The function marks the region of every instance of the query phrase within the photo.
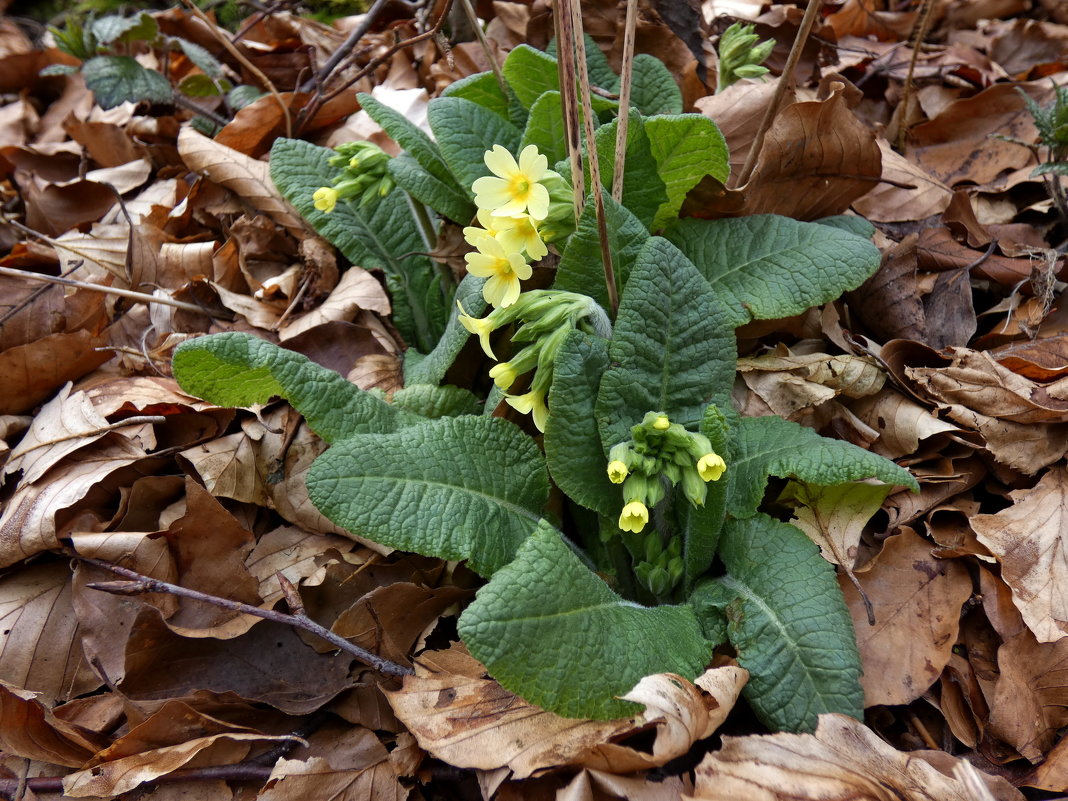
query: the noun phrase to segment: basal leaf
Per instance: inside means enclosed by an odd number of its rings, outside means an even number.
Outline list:
[[[148,12],[142,12],[134,16],[127,17],[108,15],[92,21],[91,28],[92,34],[97,40],[99,44],[110,44],[116,40],[131,41],[148,41],[154,39],[159,33],[158,23]]]
[[[711,175],[725,183],[730,171],[726,141],[713,121],[701,114],[680,114],[673,116],[657,116],[644,120],[645,128],[659,175],[665,185],[668,200],[658,208],[652,226],[652,230],[659,230],[676,218],[687,193],[706,175]]]
[[[798,221],[776,215],[755,215],[715,220],[681,219],[664,232],[694,263],[710,283],[738,325],[753,319],[774,319],[798,314],[813,306],[836,299],[844,292],[856,288],[875,272],[880,262],[880,253],[870,241],[840,228]]]
[[[734,330],[708,284],[681,252],[663,238],[652,237],[644,244],[632,268],[621,302],[609,350],[610,365],[602,380],[596,408],[605,453],[614,444],[630,438],[630,430],[649,411],[659,411],[691,430],[697,430],[708,402],[725,409],[730,406],[729,394],[734,380],[736,355]]]
[[[482,401],[469,390],[452,385],[440,386],[425,384],[413,384],[393,393],[391,400],[394,407],[416,414],[422,417],[434,419],[447,416],[476,415],[481,413]]]
[[[554,288],[587,294],[596,300],[603,308],[608,309],[609,305],[593,196],[588,196],[576,230],[569,239],[557,270]],[[617,203],[605,191],[604,198],[606,221],[616,283],[619,289],[625,285],[638,252],[649,238],[648,230],[629,210]]]
[[[441,215],[459,223],[466,223],[474,217],[476,208],[467,195],[459,189],[454,179],[445,182],[440,180],[425,169],[413,158],[405,152],[389,161],[388,170],[396,184],[415,198]]]
[[[823,218],[814,221],[815,223],[850,232],[865,239],[871,239],[876,230],[875,226],[864,218],[859,216],[842,214]]]
[[[531,144],[536,145],[541,153],[547,155],[550,165],[567,157],[566,132],[563,122],[560,92],[550,91],[542,94],[531,106],[527,124],[520,146],[521,148]]]
[[[434,346],[443,330],[446,316],[431,313],[444,308],[448,293],[430,259],[422,254],[425,246],[414,224],[406,195],[401,189],[395,189],[379,200],[361,207],[356,200],[340,201],[330,214],[315,209],[312,196],[317,188],[331,186],[336,170],[327,163],[334,151],[300,140],[282,138],[275,141],[271,151],[270,168],[272,178],[283,195],[320,234],[340,249],[351,262],[367,269],[381,268],[386,274],[394,306],[394,320],[404,337],[425,352]],[[428,297],[433,301],[428,309]]]
[[[505,60],[502,70],[508,83],[522,104],[529,109],[542,94],[549,91],[560,91],[556,58],[525,44],[520,44],[511,51]]]
[[[649,138],[646,132],[643,119],[636,112],[632,112],[627,132],[626,158],[624,168],[622,203],[651,230],[658,209],[669,200],[665,185],[660,176]],[[615,142],[618,119],[602,126],[596,131],[596,139],[602,183],[608,190],[613,185]]]
[[[204,47],[180,37],[174,37],[177,43],[186,57],[210,78],[218,80],[224,77],[224,66]]]
[[[97,104],[104,109],[111,109],[125,102],[162,102],[170,100],[174,93],[169,82],[161,73],[143,67],[130,56],[97,56],[85,62],[81,70],[87,86],[94,93]]]
[[[377,100],[368,93],[358,93],[357,98],[363,108],[385,131],[399,145],[429,173],[443,183],[450,184],[454,191],[461,190],[442,157],[437,144],[421,129],[400,113]]]
[[[728,574],[699,586],[689,600],[701,621],[707,620],[706,633],[713,633],[725,617],[727,634],[738,655],[738,662],[751,673],[743,693],[761,720],[772,729],[797,732],[814,730],[820,713],[839,713],[862,719],[864,694],[859,681],[861,667],[851,620],[836,580],[834,568],[819,555],[818,548],[799,530],[762,514],[745,520],[727,520],[718,550]]]
[[[632,78],[631,102],[645,117],[660,114],[681,114],[683,110],[683,102],[681,93],[672,75],[663,62],[650,54],[639,54],[634,58]]]
[[[456,97],[439,97],[431,101],[428,108],[428,118],[437,139],[442,156],[450,170],[464,190],[468,192],[474,180],[489,173],[483,159],[485,152],[497,144],[516,154],[522,133],[518,129],[495,113],[471,101]]]
[[[724,476],[707,485],[707,494],[704,505],[696,508],[677,495],[679,516],[679,533],[683,540],[683,591],[688,594],[696,582],[712,565],[725,516],[729,482]],[[705,408],[700,430],[709,440],[714,451],[730,465],[733,450],[730,441],[729,422],[717,406],[711,405]]]
[[[447,371],[471,335],[458,321],[459,309],[461,305],[468,314],[477,317],[482,315],[487,305],[482,295],[482,288],[487,280],[468,275],[461,282],[457,288],[455,296],[456,302],[453,306],[444,332],[434,348],[426,356],[411,364],[405,359],[405,385],[422,384],[438,385],[444,378]],[[405,357],[413,351],[408,350]]]
[[[319,366],[302,355],[244,333],[225,333],[192,339],[183,343],[175,350],[172,367],[174,376],[184,391],[221,406],[248,406],[267,403],[274,396],[283,397],[304,416],[312,429],[329,444],[359,433],[392,431],[396,424],[396,410],[379,398],[360,389],[335,372]]]
[[[604,455],[595,415],[595,402],[602,375],[608,364],[607,341],[573,330],[562,344],[554,362],[553,379],[549,400],[551,410],[544,438],[544,445],[548,467],[557,486],[576,502],[609,517],[617,516],[622,502],[620,489],[608,480]]]
[[[471,652],[503,686],[528,701],[564,717],[605,719],[628,716],[640,710],[635,704],[617,700],[646,675],[669,671],[691,679],[702,671],[712,655],[692,610],[686,606],[643,607],[623,600],[585,566],[555,530],[545,524],[520,547],[514,561],[497,572],[460,618],[459,631]]]
[[[868,478],[875,478],[886,483],[918,490],[918,483],[908,470],[883,457],[846,442],[822,437],[812,430],[775,416],[754,418],[740,418],[734,431],[735,452],[730,460],[725,478],[730,481],[728,512],[735,517],[742,518],[754,515],[762,499],[768,476],[797,479],[814,484],[831,485]]]
[[[513,424],[498,418],[465,416],[435,420],[387,434],[356,436],[336,444],[316,460],[306,477],[309,494],[316,507],[336,523],[355,534],[395,548],[451,560],[467,559],[472,569],[487,577],[512,560],[519,545],[542,523],[541,510],[548,498],[549,485],[544,461],[534,441]]]
[[[468,100],[484,107],[502,117],[505,121],[510,121],[508,100],[492,72],[482,72],[462,78],[449,85],[441,94],[442,97],[457,97]]]

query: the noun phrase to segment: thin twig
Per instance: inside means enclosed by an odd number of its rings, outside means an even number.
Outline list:
[[[134,291],[104,286],[72,279],[35,273],[0,266],[0,275],[68,286],[124,297],[142,303],[156,303],[198,313],[208,313],[205,309],[197,305],[176,300],[166,296],[156,296]]]
[[[618,310],[619,302],[613,266],[611,249],[608,234],[594,124],[592,104],[590,93],[580,6],[580,0],[571,0],[572,29],[580,97],[582,101],[583,121],[588,157],[591,191],[593,195],[604,274],[611,313],[614,317]],[[629,109],[621,108],[620,115],[629,115]]]
[[[191,0],[182,0],[189,10],[206,25],[211,33],[230,54],[234,58],[260,81],[261,85],[274,97],[282,112],[285,122],[287,138],[293,137],[292,121],[289,109],[278,90],[273,83],[263,72],[244,56],[236,46],[213,24],[208,16]]]
[[[741,186],[746,184],[752,175],[766,135],[788,88],[792,87],[794,80],[794,72],[822,4],[822,0],[809,0],[800,26],[772,99],[766,108],[757,133],[740,174],[737,185]]]
[[[625,22],[624,45],[622,59],[619,103],[620,113],[618,117],[612,190],[612,197],[618,204],[622,199],[627,137],[629,124],[629,114],[633,67],[637,0],[627,0],[627,6]]]
[[[137,595],[149,593],[165,593],[200,601],[227,609],[307,631],[316,635],[382,673],[394,676],[412,675],[414,671],[375,654],[347,640],[303,615],[283,613],[208,594],[150,577],[108,562],[77,555],[80,560],[124,577],[128,581],[96,582],[85,585],[93,589],[120,595]]]
[[[351,52],[375,22],[378,16],[390,0],[375,0],[371,7],[366,13],[360,23],[342,44],[338,47],[327,61],[312,78],[308,79],[300,88],[300,92],[310,92],[315,88],[323,85],[331,73]]]
[[[184,95],[177,91],[174,91],[171,99],[174,105],[184,108],[198,115],[206,118],[216,125],[222,127],[228,124],[229,120],[216,112],[201,105],[191,100]]]
[[[898,151],[903,152],[908,128],[909,106],[913,89],[914,73],[919,53],[933,18],[934,0],[923,0],[914,31],[913,47],[905,80],[901,102],[898,107],[900,114],[898,121],[898,133],[896,142]]]
[[[581,215],[584,204],[584,183],[583,164],[581,150],[574,50],[571,44],[574,38],[570,6],[571,0],[555,0],[553,17],[557,44],[558,74],[567,148],[572,174],[574,213],[576,223]]]
[[[167,422],[167,417],[156,415],[145,415],[143,416],[132,416],[117,422],[96,427],[87,431],[78,431],[59,437],[44,441],[35,442],[32,446],[24,449],[21,445],[17,447],[10,453],[9,458],[18,457],[38,448],[49,446],[73,439],[78,439],[108,432],[133,425],[154,424],[162,424]]]
[[[483,51],[504,96],[508,97],[508,87],[500,65],[497,61],[496,54],[490,45],[481,26],[474,8],[469,0],[459,0],[461,6],[471,25],[473,31]]]

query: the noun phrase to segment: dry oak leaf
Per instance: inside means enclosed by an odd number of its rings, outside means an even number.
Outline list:
[[[507,766],[518,780],[564,765],[577,765],[613,773],[628,773],[657,767],[688,752],[695,741],[710,736],[731,710],[749,674],[738,666],[715,667],[696,680],[697,687],[680,677],[664,673],[644,678],[623,698],[647,705],[646,711],[630,719],[600,721],[563,718],[528,704],[487,677],[481,664],[466,654],[449,651],[452,670],[433,674],[419,663],[415,677],[406,677],[402,689],[386,693],[395,713],[428,752],[453,766],[492,771]],[[615,741],[654,725],[657,729],[652,753],[634,750]]]
[[[880,222],[919,220],[942,213],[949,206],[953,193],[946,185],[919,166],[899,155],[884,138],[879,138],[877,142],[882,156],[882,183],[854,202],[853,207],[856,212],[871,221]]]
[[[696,769],[695,789],[689,801],[894,801],[978,801],[964,782],[946,775],[925,759],[925,752],[902,753],[894,749],[861,723],[843,715],[821,714],[815,734],[779,734],[764,736],[724,737],[722,749],[706,756]],[[1023,795],[1000,777],[982,777],[996,801],[1023,801]],[[944,752],[926,752],[937,756],[940,765],[945,763]]]
[[[326,299],[316,308],[292,322],[285,325],[279,331],[279,339],[284,341],[324,323],[338,321],[352,321],[361,309],[367,309],[384,316],[389,314],[391,309],[389,298],[379,281],[369,272],[357,266],[353,266],[343,273],[337,285]]]
[[[0,750],[11,755],[69,767],[80,767],[105,745],[106,741],[88,730],[55,717],[50,709],[37,700],[34,693],[0,682]]]
[[[865,692],[865,706],[907,704],[920,697],[938,678],[949,659],[958,634],[960,610],[971,594],[972,584],[967,568],[957,560],[941,560],[931,557],[933,545],[908,529],[888,539],[873,568],[859,578],[873,609],[876,624],[868,625],[863,599],[855,588],[844,580],[840,582],[853,620],[864,673],[860,679]]]
[[[980,542],[993,553],[1001,564],[1002,577],[1011,589],[1013,601],[1028,627],[1040,642],[1054,642],[1068,636],[1068,551],[1065,540],[1068,535],[1068,470],[1060,465],[1049,470],[1033,488],[1009,492],[1015,504],[995,514],[982,514],[971,517],[971,524]]]
[[[186,125],[179,134],[177,142],[180,156],[190,170],[204,175],[210,180],[230,190],[257,210],[265,213],[299,239],[314,234],[299,215],[281,196],[270,177],[268,163],[251,158],[237,151],[215,142]]]

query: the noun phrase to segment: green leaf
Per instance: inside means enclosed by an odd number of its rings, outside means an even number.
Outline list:
[[[85,61],[82,71],[88,88],[93,91],[98,105],[105,109],[111,109],[125,102],[164,102],[172,99],[173,91],[167,79],[159,73],[145,68],[129,56],[98,56]]]
[[[261,97],[265,96],[267,93],[253,86],[247,85],[239,85],[230,90],[227,97],[229,105],[235,110],[239,110],[251,104]]]
[[[200,73],[192,73],[182,80],[177,87],[178,91],[190,97],[207,97],[218,96],[220,93],[220,86],[214,82],[211,78],[204,74]]]
[[[617,700],[646,675],[669,671],[691,679],[703,671],[712,654],[692,610],[686,606],[642,607],[623,600],[579,560],[554,529],[546,525],[535,532],[520,548],[513,562],[499,570],[460,617],[459,631],[472,655],[486,665],[491,675],[506,688],[534,704],[564,717],[606,719],[628,716],[641,709],[635,704]]]
[[[734,331],[714,294],[693,265],[673,245],[658,236],[648,239],[634,264],[624,292],[609,349],[610,365],[603,377],[597,401],[598,422],[605,453],[612,445],[630,438],[630,430],[647,412],[658,411],[693,431],[700,425],[707,403],[728,409],[735,372],[736,352]]]
[[[366,93],[358,93],[357,98],[363,108],[385,131],[402,148],[429,173],[456,193],[461,193],[460,188],[441,155],[438,145],[422,130],[403,115]]]
[[[660,176],[643,120],[636,112],[632,112],[628,127],[622,199],[622,203],[651,231],[654,219],[659,208],[668,202],[666,187]],[[596,139],[602,182],[606,188],[611,189],[614,173],[615,143],[618,120],[614,120],[609,124],[601,126],[596,133]]]
[[[464,416],[440,419],[385,434],[360,435],[337,443],[315,461],[307,477],[308,492],[315,506],[334,522],[358,535],[392,547],[451,560],[467,559],[472,569],[487,577],[512,560],[518,547],[542,522],[540,511],[548,499],[549,483],[543,459],[534,441],[511,423],[498,418]]]
[[[223,66],[207,49],[195,43],[176,36],[175,40],[187,58],[209,77],[217,80],[223,77]]]
[[[380,200],[361,207],[356,201],[342,201],[328,214],[314,208],[313,194],[319,187],[330,186],[337,171],[327,161],[335,152],[301,140],[279,138],[272,146],[270,162],[271,176],[281,193],[322,236],[339,248],[350,261],[367,269],[381,268],[386,274],[394,306],[394,320],[406,340],[427,352],[436,343],[444,327],[446,292],[430,259],[421,254],[426,249],[414,223],[405,193],[397,188]],[[428,298],[434,301],[427,308]]]
[[[547,155],[550,165],[567,157],[566,134],[563,119],[560,93],[554,90],[543,94],[531,106],[527,124],[520,145],[521,149],[530,144],[536,145],[541,153]]]
[[[516,155],[521,137],[519,129],[487,109],[471,101],[456,97],[439,97],[431,101],[428,108],[428,119],[437,139],[441,153],[450,170],[464,190],[469,192],[472,181],[490,173],[484,162],[484,154],[497,143]]]
[[[631,102],[645,117],[660,114],[681,114],[683,110],[683,102],[681,93],[673,77],[663,62],[649,54],[640,54],[634,57],[632,79]]]
[[[676,218],[687,194],[707,174],[725,183],[730,171],[726,141],[713,121],[699,113],[672,116],[657,116],[645,120],[645,129],[660,178],[664,182],[668,200],[658,208],[652,224],[654,231],[663,228]]]
[[[725,479],[730,481],[728,511],[732,516],[742,518],[752,516],[762,500],[768,476],[790,478],[821,485],[831,485],[873,477],[888,484],[899,485],[918,491],[918,483],[908,470],[883,457],[846,442],[822,437],[812,430],[775,416],[754,418],[740,418],[734,431],[735,452],[728,462]]]
[[[841,214],[843,215],[834,215],[813,221],[818,224],[827,226],[852,233],[865,239],[871,239],[876,230],[875,226],[864,218],[859,216]]]
[[[825,225],[798,221],[775,215],[755,215],[745,217],[714,220],[681,219],[664,232],[694,263],[710,283],[738,325],[754,319],[775,319],[799,314],[813,306],[836,299],[844,292],[856,288],[878,269],[881,254],[871,242],[850,232]]]
[[[157,22],[150,14],[143,12],[135,16],[125,17],[110,15],[94,20],[91,25],[92,34],[99,44],[110,44],[116,40],[133,41],[149,41],[155,39],[159,31]]]
[[[601,256],[601,250],[593,196],[588,195],[575,232],[571,236],[563,252],[554,283],[554,288],[586,294],[593,298],[605,309],[610,308]],[[616,203],[606,191],[603,195],[609,243],[617,287],[625,286],[634,261],[649,237],[648,231],[641,221],[623,206]]]
[[[599,87],[612,94],[619,94],[620,78],[612,69],[606,56],[589,33],[584,33],[587,72],[591,85]],[[552,38],[547,46],[546,53],[556,60],[557,56],[556,39]]]
[[[474,217],[476,210],[468,196],[459,189],[454,179],[450,178],[447,182],[441,181],[421,166],[418,161],[405,152],[389,161],[387,168],[396,184],[415,198],[441,215],[459,223],[467,223]]]
[[[487,71],[468,76],[452,83],[441,93],[441,97],[457,97],[468,100],[496,113],[506,121],[510,121],[508,100],[492,72]]]
[[[852,623],[837,583],[834,568],[819,555],[817,547],[797,528],[762,515],[744,520],[727,520],[718,550],[728,575],[700,585],[689,600],[708,633],[713,633],[725,616],[728,636],[751,679],[742,692],[760,719],[772,729],[796,732],[814,731],[820,713],[839,713],[862,719],[864,694],[859,681],[861,667]]]
[[[530,109],[534,103],[543,93],[560,90],[557,62],[554,57],[525,44],[520,44],[509,53],[502,67],[506,80],[524,107]]]
[[[174,377],[185,392],[221,406],[241,407],[267,403],[273,396],[283,397],[304,416],[312,430],[330,444],[355,434],[393,430],[396,424],[396,411],[381,399],[356,387],[339,374],[318,365],[302,355],[247,334],[232,332],[201,337],[183,342],[175,351],[172,365]]]
[[[488,305],[481,294],[486,279],[468,275],[461,281],[456,291],[454,308],[451,310],[445,330],[435,347],[424,357],[414,364],[405,363],[405,385],[422,384],[430,384],[435,385],[440,383],[471,335],[458,321],[460,304],[471,316],[480,317]],[[405,355],[412,353],[410,349]]]
[[[482,409],[482,401],[467,389],[451,385],[437,386],[426,384],[415,384],[396,391],[392,397],[392,404],[396,407],[422,417],[434,419],[447,416],[474,415],[480,414]]]
[[[550,414],[544,438],[544,447],[549,470],[557,486],[576,502],[609,517],[617,517],[623,504],[621,490],[608,480],[604,455],[595,415],[595,402],[602,375],[608,364],[607,341],[573,330],[563,342],[554,361],[553,380],[549,398]]]
[[[44,77],[52,76],[69,75],[80,72],[82,67],[68,64],[50,64],[40,70],[37,74]]]

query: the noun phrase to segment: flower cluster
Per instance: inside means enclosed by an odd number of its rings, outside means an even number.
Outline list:
[[[313,194],[313,203],[315,208],[325,213],[333,211],[339,199],[359,198],[359,205],[364,205],[379,197],[383,197],[390,192],[394,184],[386,169],[390,156],[373,143],[364,141],[346,143],[336,148],[336,155],[329,158],[328,163],[341,171],[333,180],[333,186],[318,188]]]
[[[519,412],[532,415],[536,427],[544,432],[548,416],[546,397],[552,381],[554,360],[560,346],[570,330],[587,321],[602,335],[609,322],[604,312],[589,296],[569,292],[549,290],[533,290],[521,294],[514,303],[497,308],[484,318],[475,318],[465,313],[462,307],[459,321],[469,332],[478,336],[484,352],[492,359],[496,359],[489,336],[499,328],[517,321],[521,323],[511,338],[514,343],[527,343],[515,352],[510,360],[497,363],[489,372],[497,387],[506,394],[506,401]],[[527,393],[519,395],[507,395],[519,377],[534,370]]]
[[[607,472],[611,482],[621,484],[625,503],[618,522],[619,528],[626,532],[640,533],[649,522],[649,510],[663,499],[667,488],[680,484],[685,497],[695,506],[703,505],[707,494],[706,482],[719,480],[726,468],[724,460],[714,452],[708,439],[701,434],[690,432],[661,413],[649,412],[631,431],[632,439],[615,445],[610,451]]]
[[[496,145],[484,155],[485,164],[494,175],[477,178],[472,185],[478,210],[477,219],[479,225],[466,227],[463,232],[466,241],[477,250],[465,256],[469,272],[474,276],[488,278],[482,293],[489,304],[503,309],[515,303],[521,294],[520,282],[530,277],[533,271],[528,261],[537,261],[548,254],[545,242],[567,233],[566,226],[560,224],[571,212],[572,189],[560,175],[549,169],[547,158],[533,145],[528,145],[519,155],[518,162],[503,146]]]

